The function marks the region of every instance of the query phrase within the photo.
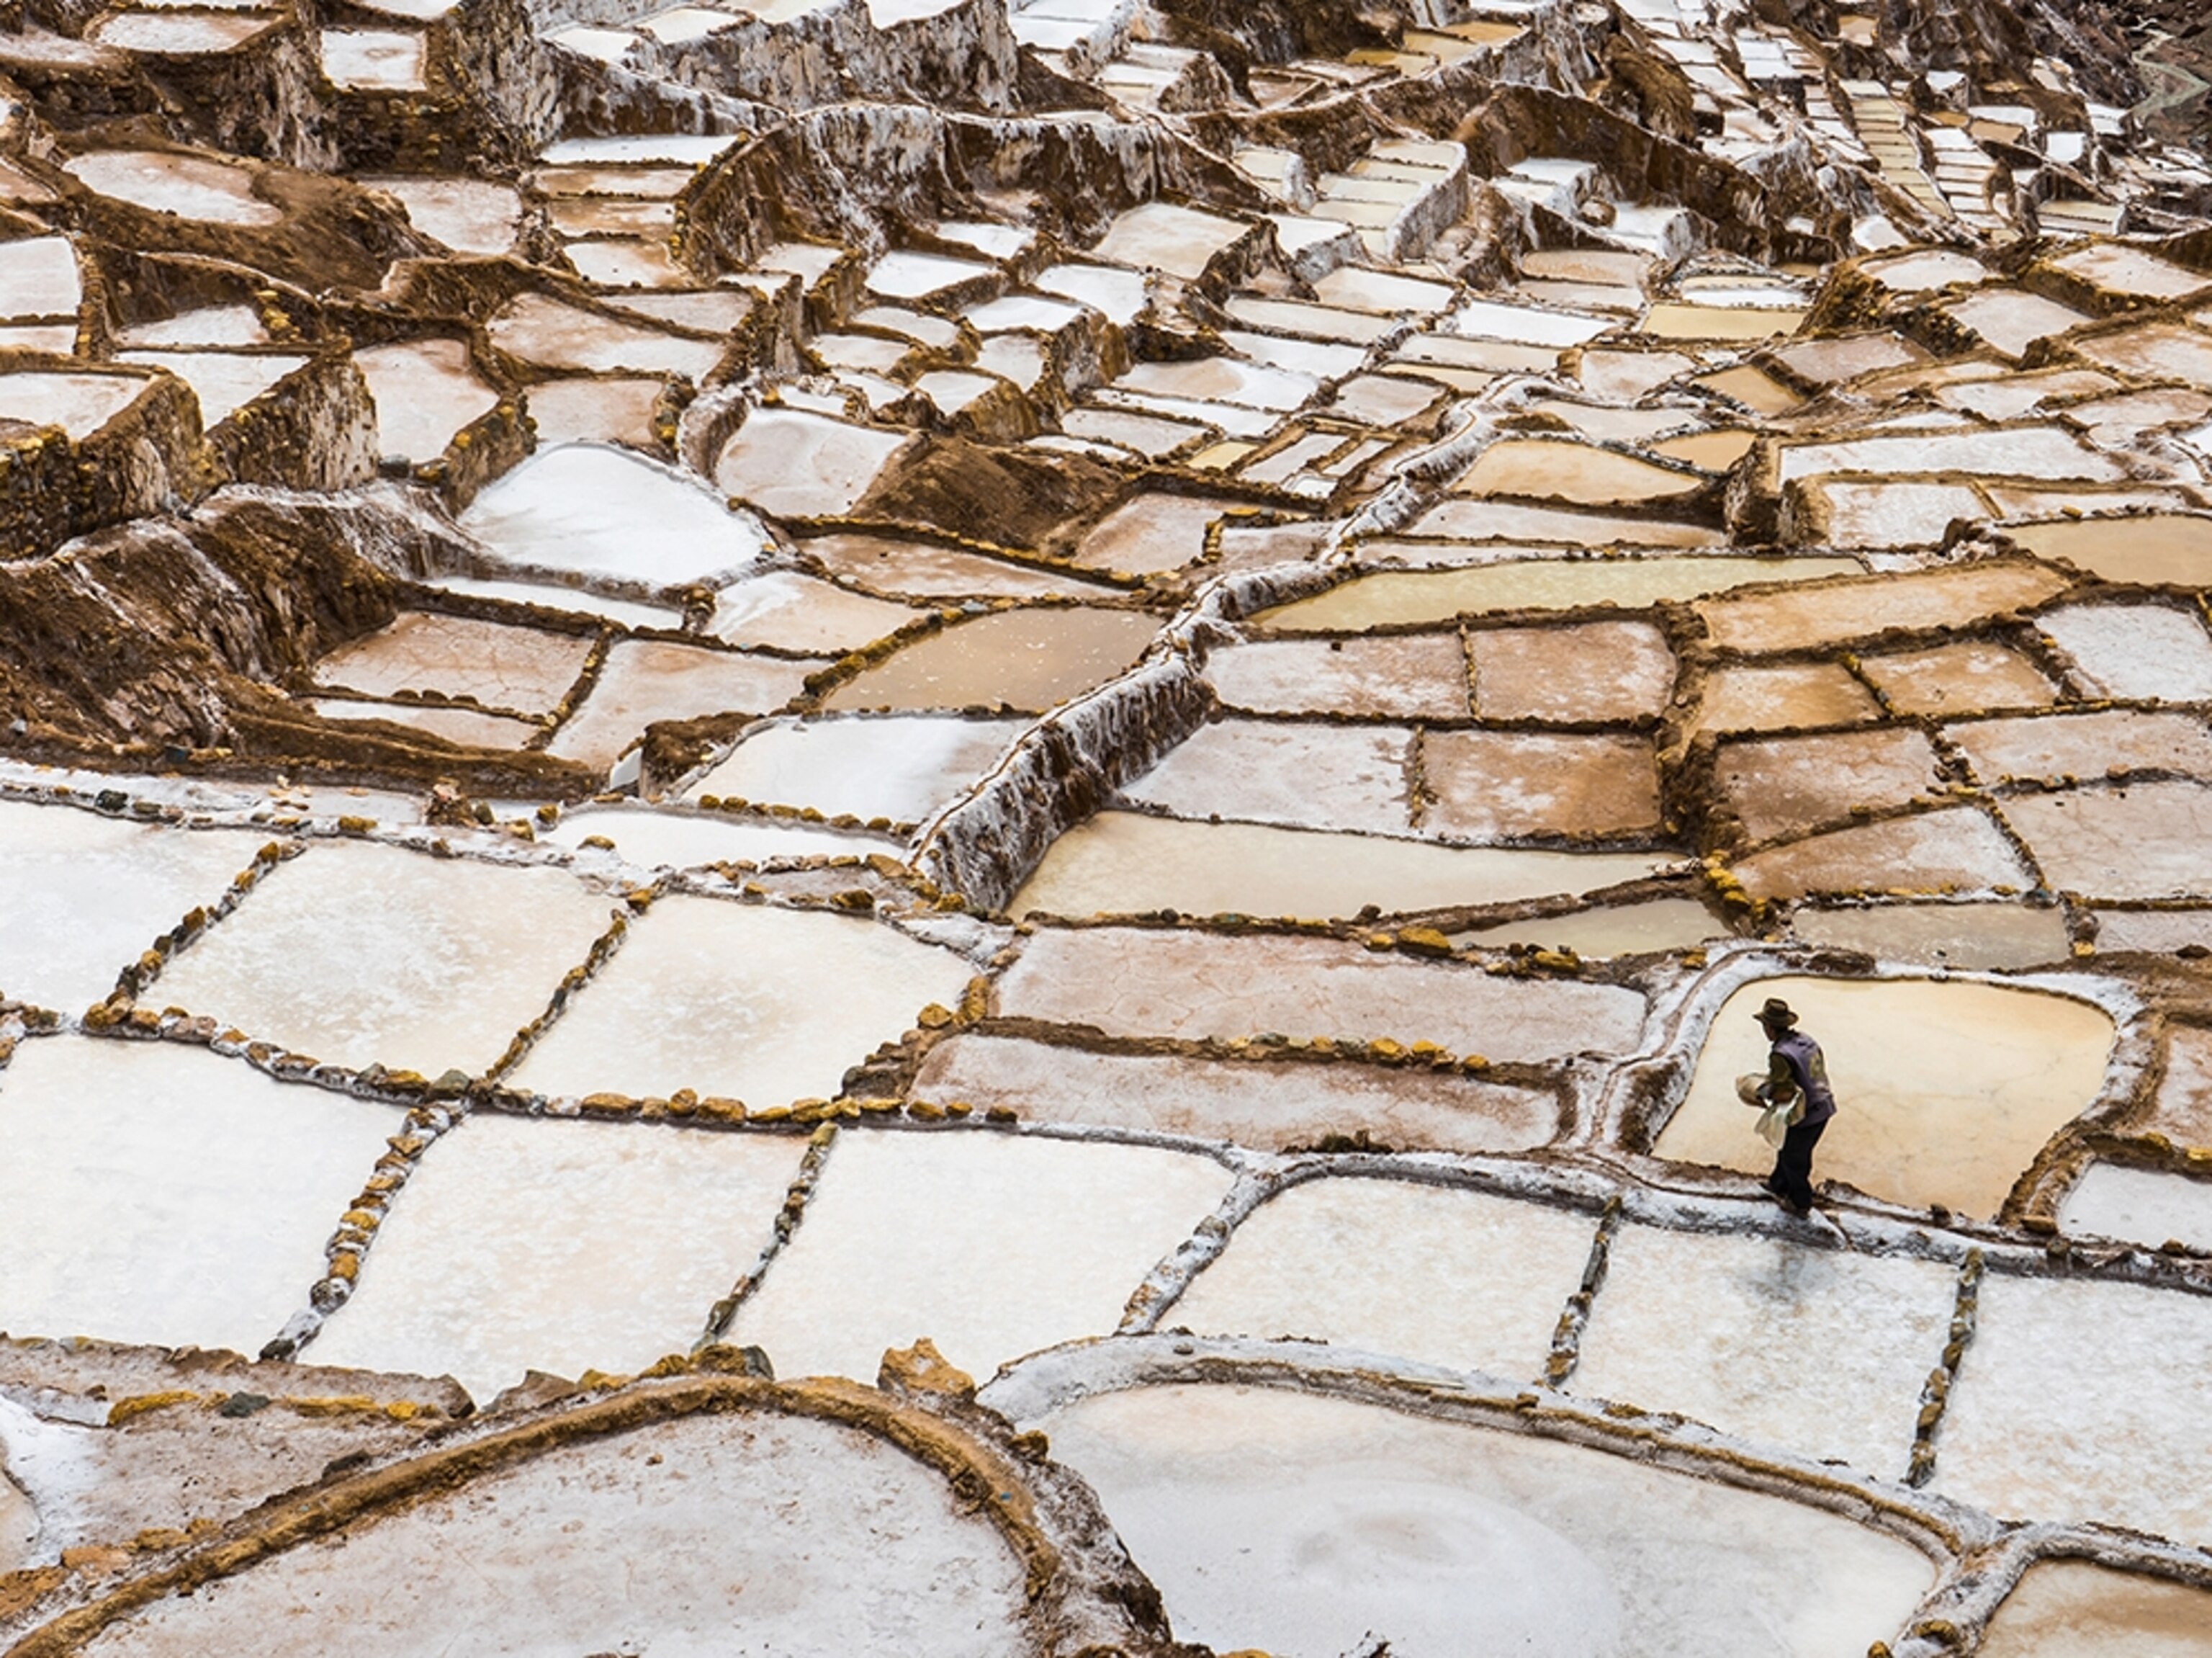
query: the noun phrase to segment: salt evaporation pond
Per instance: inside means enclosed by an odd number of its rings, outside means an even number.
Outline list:
[[[115,150],[88,153],[64,162],[63,168],[94,192],[154,211],[206,222],[260,226],[281,222],[281,210],[255,196],[252,173],[247,167],[203,156],[163,151]]]
[[[866,820],[881,817],[897,823],[920,823],[949,802],[998,760],[1023,722],[927,715],[884,718],[837,718],[778,722],[754,730],[690,792],[693,799],[708,795],[814,808],[830,817],[848,814]]]
[[[1495,976],[1477,966],[1378,954],[1346,941],[1139,928],[1040,928],[995,987],[1000,1014],[1094,1027],[1112,1035],[1200,1038],[1267,1035],[1359,1045],[1378,1037],[1433,1041],[1454,1052],[1506,1061],[1547,1064],[1581,1051],[1624,1053],[1639,1039],[1644,1016],[1644,997],[1621,986]]]
[[[78,808],[0,800],[0,896],[10,921],[0,932],[0,990],[16,998],[74,1015],[110,994],[120,972],[191,909],[215,905],[264,842],[258,836],[222,832],[185,832],[98,815]]]
[[[1906,1471],[1923,1383],[1941,1356],[1956,1299],[1957,1270],[1936,1262],[1819,1249],[1774,1236],[1699,1234],[1629,1225],[1613,1239],[1606,1279],[1585,1327],[1571,1388],[1583,1396],[1685,1415],[1731,1435],[1816,1460],[1836,1459],[1879,1478],[1900,1479]],[[1820,1385],[1806,1386],[1807,1355],[1820,1355]]]
[[[1328,1179],[1296,1185],[1242,1221],[1224,1253],[1194,1281],[1164,1320],[1200,1334],[1299,1338],[1522,1383],[1541,1380],[1555,1323],[1580,1283],[1596,1227],[1595,1216],[1449,1187],[1371,1179]],[[1407,1259],[1422,1262],[1420,1274],[1407,1276],[1399,1267]]]
[[[2212,1451],[2212,1422],[2203,1409],[2203,1379],[2212,1367],[2212,1299],[2130,1283],[2024,1278],[1990,1273],[1981,1284],[1975,1338],[1966,1350],[1942,1425],[1934,1490],[2008,1518],[2102,1521],[2200,1546],[2212,1542],[2212,1490],[2203,1476]]]
[[[1014,1658],[1026,1651],[1023,1564],[989,1519],[959,1503],[928,1464],[866,1432],[827,1421],[750,1412],[692,1416],[544,1451],[405,1507],[366,1516],[329,1539],[298,1545],[239,1574],[148,1604],[84,1647],[100,1658],[190,1658],[220,1650],[308,1658],[363,1639],[394,1652],[774,1652],[781,1658],[850,1658],[856,1653],[899,1653],[902,1658]]]
[[[539,840],[574,848],[587,857],[604,850],[584,845],[586,839],[597,837],[613,842],[612,856],[639,867],[688,869],[727,862],[756,863],[813,856],[862,856],[877,852],[898,853],[900,844],[888,838],[767,820],[729,819],[702,814],[610,808],[570,813]]]
[[[66,1037],[20,1042],[0,1081],[0,1329],[19,1337],[94,1334],[113,1340],[218,1348],[251,1355],[276,1336],[324,1270],[323,1245],[402,1119],[394,1108],[273,1081],[240,1060],[182,1045]]]
[[[626,942],[512,1074],[516,1085],[550,1094],[580,1095],[606,1090],[664,1096],[685,1088],[765,1106],[836,1094],[843,1072],[881,1042],[896,1039],[927,1003],[957,1004],[971,970],[951,952],[917,942],[883,923],[845,916],[678,895],[664,898],[631,924]]]
[[[823,517],[850,514],[880,472],[911,439],[910,433],[859,426],[798,409],[765,408],[755,410],[722,448],[714,469],[715,482],[725,491],[766,513],[781,517]]]
[[[1991,1618],[1978,1650],[1978,1658],[2212,1658],[2212,1592],[2202,1587],[2109,1569],[2087,1560],[2045,1559],[2031,1566]]]
[[[1803,581],[1862,573],[1856,561],[1832,558],[1756,558],[1717,555],[1699,557],[1507,561],[1439,570],[1385,570],[1363,575],[1328,593],[1259,613],[1255,624],[1289,631],[1323,631],[1443,621],[1457,615],[1510,610],[1570,610],[1607,605],[1637,610],[1665,600],[1683,600],[1753,583]]]
[[[1255,1387],[1175,1384],[1085,1399],[1030,1423],[1096,1490],[1136,1563],[1159,1587],[1177,1635],[1225,1650],[1261,1644],[1282,1658],[1334,1658],[1382,1638],[1395,1658],[1462,1658],[1470,1652],[1546,1651],[1591,1658],[1833,1658],[1893,1636],[1935,1575],[1914,1548],[1832,1514],[1562,1442],[1472,1428],[1348,1401]]]
[[[672,588],[727,582],[756,564],[768,545],[764,527],[747,515],[730,512],[715,496],[674,470],[610,446],[576,444],[543,450],[483,491],[461,519],[462,525],[517,573],[647,600]]]
[[[2101,1161],[2092,1164],[2066,1198],[2060,1210],[2060,1224],[2068,1230],[2159,1247],[2172,1239],[2196,1249],[2212,1248],[2212,1180]]]
[[[267,876],[240,909],[175,958],[159,979],[158,998],[325,1062],[362,1069],[375,1062],[434,1076],[451,1068],[478,1075],[497,1060],[520,1027],[539,1015],[564,973],[580,964],[610,921],[611,903],[564,872],[434,857],[374,844],[340,840],[319,845]]]
[[[1007,907],[1013,916],[1035,911],[1076,917],[1170,908],[1184,913],[1347,917],[1371,903],[1387,914],[1581,893],[1649,877],[1674,860],[1670,856],[1638,853],[1583,853],[1445,846],[1383,835],[1338,833],[1255,824],[1197,822],[1109,810],[1061,835]]]
[[[1735,991],[1716,1014],[1687,1095],[1657,1139],[1658,1155],[1765,1175],[1773,1159],[1735,1091],[1735,1077],[1766,1068],[1767,1043],[1753,1015],[1766,997],[1781,997],[1801,1015],[1801,1028],[1821,1044],[1839,1110],[1817,1150],[1815,1178],[1843,1180],[1875,1197],[1914,1207],[1941,1204],[1969,1216],[1990,1217],[2047,1140],[2096,1099],[2115,1033],[2112,1018],[2091,1003],[2039,991],[1938,980],[1844,981],[1794,977],[1757,980]]]
[[[872,1382],[884,1351],[928,1336],[949,1362],[982,1381],[1011,1360],[1070,1339],[1112,1333],[1131,1294],[1158,1260],[1186,1240],[1230,1189],[1230,1172],[1209,1159],[1148,1148],[1050,1140],[952,1128],[928,1132],[853,1130],[840,1137],[796,1236],[757,1294],[740,1308],[729,1340],[763,1345],[781,1375],[840,1375]]]
[[[836,655],[863,647],[917,619],[923,613],[905,605],[848,589],[793,571],[773,570],[738,582],[719,593],[710,631],[724,642],[742,647],[766,647],[815,655]]]
[[[1550,1142],[1559,1131],[1559,1102],[1546,1093],[1431,1071],[1348,1064],[1256,1064],[1213,1062],[1175,1057],[1104,1054],[1021,1039],[967,1034],[937,1045],[925,1060],[915,1082],[914,1097],[940,1104],[962,1101],[978,1110],[1002,1105],[1032,1120],[1131,1129],[1279,1149],[1364,1131],[1377,1144],[1473,1153],[1526,1151]]]
[[[1159,620],[1142,612],[1068,607],[1013,609],[955,625],[906,647],[838,688],[823,701],[825,709],[951,710],[975,705],[1041,713],[1111,677],[1133,662],[1156,636]]]
[[[1790,931],[1804,942],[1863,951],[1884,961],[1963,969],[2010,970],[2051,965],[2070,959],[2071,943],[2064,911],[2056,905],[2040,909],[2021,905],[1980,903],[1881,904],[1832,910],[1799,910],[1791,917]]]
[[[1686,899],[1660,899],[1632,904],[1597,907],[1479,929],[1456,936],[1455,943],[1497,949],[1522,946],[1570,951],[1594,958],[1694,948],[1707,942],[1730,937],[1729,930],[1699,902]]]
[[[769,1241],[771,1222],[798,1167],[804,1143],[793,1137],[730,1134],[641,1124],[532,1119],[477,1113],[431,1149],[392,1210],[362,1270],[356,1293],[302,1355],[310,1362],[455,1377],[482,1403],[535,1369],[574,1377],[589,1368],[626,1373],[692,1346],[703,1332],[708,1313]]]

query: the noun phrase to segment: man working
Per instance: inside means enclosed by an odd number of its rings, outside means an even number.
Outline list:
[[[1810,1171],[1814,1151],[1836,1108],[1820,1045],[1796,1027],[1799,1017],[1782,999],[1769,997],[1756,1015],[1771,1044],[1769,1088],[1778,1097],[1796,1092],[1805,1100],[1802,1114],[1791,1124],[1778,1152],[1774,1168],[1763,1187],[1795,1215],[1808,1214],[1814,1198]]]

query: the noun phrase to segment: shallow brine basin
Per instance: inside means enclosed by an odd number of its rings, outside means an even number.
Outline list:
[[[0,1080],[0,1326],[20,1337],[96,1333],[110,1339],[258,1351],[305,1302],[331,1228],[402,1121],[398,1110],[331,1093],[278,1083],[237,1059],[171,1044],[103,1041],[70,1036],[21,1043]]]
[[[1033,910],[1069,916],[1136,912],[1165,907],[1200,916],[1228,911],[1267,916],[1352,917],[1370,903],[1389,914],[1590,891],[1647,877],[1671,861],[1667,856],[1450,847],[1377,834],[1341,834],[1254,824],[1192,822],[1109,810],[1061,836],[1007,908],[1017,917]]]
[[[1031,1423],[1098,1493],[1139,1565],[1160,1588],[1177,1634],[1225,1650],[1258,1642],[1284,1658],[1333,1658],[1381,1637],[1395,1658],[1464,1658],[1468,1652],[1569,1651],[1582,1658],[1831,1658],[1893,1636],[1934,1577],[1930,1564],[1910,1546],[1826,1513],[1558,1442],[1469,1428],[1347,1401],[1268,1389],[1191,1385],[1154,1387],[1088,1399]]]
[[[163,151],[94,151],[64,163],[64,169],[96,193],[152,210],[202,222],[264,226],[282,221],[281,210],[254,195],[252,171],[245,167],[209,157]]]
[[[1850,981],[1794,978],[1758,980],[1732,994],[1716,1015],[1687,1096],[1657,1140],[1658,1155],[1765,1174],[1774,1159],[1734,1091],[1737,1076],[1765,1069],[1767,1043],[1753,1015],[1767,997],[1784,998],[1823,1050],[1839,1108],[1815,1155],[1815,1178],[1836,1178],[1874,1196],[1916,1208],[1938,1203],[1972,1216],[1990,1217],[2045,1143],[2098,1097],[2115,1032],[2112,1018],[2095,1005],[2046,992],[1936,980]]]
[[[1111,1334],[1143,1277],[1211,1213],[1231,1186],[1230,1172],[1210,1159],[1151,1148],[1062,1142],[950,1129],[930,1135],[853,1130],[838,1142],[793,1241],[738,1316],[729,1339],[765,1346],[782,1375],[837,1375],[872,1381],[885,1350],[928,1335],[948,1360],[981,1381],[1014,1358],[1079,1337]]]
[[[1481,1373],[1508,1381],[1535,1381],[1542,1376],[1554,1326],[1583,1276],[1596,1223],[1595,1216],[1467,1191],[1377,1179],[1333,1179],[1302,1183],[1267,1203],[1240,1223],[1227,1249],[1176,1304],[1167,1321],[1202,1334],[1308,1338],[1346,1349]],[[1422,1262],[1419,1275],[1400,1275],[1392,1263],[1411,1258]]]
[[[837,689],[823,700],[825,709],[950,710],[976,705],[1040,713],[1099,684],[1133,663],[1159,628],[1158,619],[1141,612],[1068,607],[1014,609],[957,624],[906,647]]]
[[[482,1403],[535,1368],[572,1376],[589,1368],[630,1372],[697,1340],[708,1310],[759,1253],[804,1148],[793,1137],[720,1133],[643,1124],[526,1119],[481,1112],[430,1149],[380,1229],[354,1295],[305,1353],[313,1362],[454,1376]],[[548,1194],[558,1192],[559,1223],[549,1226]]]
[[[105,1658],[180,1658],[226,1650],[296,1658],[343,1646],[373,1627],[394,1652],[775,1653],[781,1658],[849,1658],[854,1653],[896,1651],[904,1658],[1012,1658],[1026,1651],[1023,1562],[989,1520],[961,1503],[928,1463],[882,1438],[831,1421],[750,1411],[690,1416],[515,1457],[455,1489],[371,1511],[337,1536],[264,1557],[252,1569],[138,1609],[82,1649]]]
[[[1717,556],[1692,558],[1520,560],[1446,570],[1373,572],[1329,592],[1259,613],[1254,622],[1288,631],[1355,630],[1386,625],[1442,621],[1461,614],[1520,610],[1566,610],[1607,606],[1638,610],[1662,601],[1691,599],[1752,583],[1808,581],[1861,572],[1856,562],[1832,558],[1761,558]]]

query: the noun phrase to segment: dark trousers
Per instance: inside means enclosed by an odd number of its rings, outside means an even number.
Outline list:
[[[1807,1209],[1813,1202],[1814,1195],[1810,1176],[1814,1150],[1832,1119],[1813,1123],[1790,1126],[1777,1156],[1773,1171],[1766,1184],[1769,1190],[1795,1209]]]

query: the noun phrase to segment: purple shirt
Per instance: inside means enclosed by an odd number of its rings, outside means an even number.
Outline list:
[[[1837,1107],[1829,1084],[1821,1049],[1808,1034],[1794,1029],[1771,1042],[1771,1053],[1776,1070],[1786,1069],[1789,1077],[1805,1095],[1806,1108],[1801,1122],[1808,1125],[1826,1121],[1835,1114]]]

